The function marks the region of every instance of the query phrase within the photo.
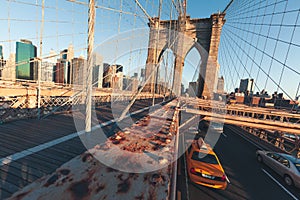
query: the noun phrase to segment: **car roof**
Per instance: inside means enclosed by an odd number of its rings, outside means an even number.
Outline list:
[[[213,150],[209,144],[205,143],[203,139],[201,138],[197,139],[199,140],[194,140],[192,144],[194,148],[195,151],[199,152],[208,153],[206,154],[211,154],[215,155],[214,151]]]
[[[299,164],[300,164],[300,159],[297,158],[291,155],[283,153],[277,153],[280,155],[294,163]]]

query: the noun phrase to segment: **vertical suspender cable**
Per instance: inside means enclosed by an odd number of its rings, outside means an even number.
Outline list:
[[[38,63],[39,61],[38,68],[38,119],[42,118],[41,117],[41,112],[40,108],[41,104],[41,73],[42,57],[42,53],[43,43],[42,45],[43,39],[44,23],[44,16],[45,4],[45,0],[42,0],[42,16],[41,23],[40,40],[40,57]],[[37,62],[34,62],[34,66],[36,63]]]
[[[156,39],[156,47],[155,58],[157,62],[155,62],[155,65],[158,65],[158,47],[159,40],[160,28],[160,21],[162,5],[162,0],[159,1],[158,18],[158,23]],[[152,106],[154,106],[155,102],[155,93],[157,89],[158,80],[159,66],[156,66],[156,73],[153,73],[152,78],[153,76],[151,85],[154,85],[150,88],[152,88]]]
[[[87,82],[86,87],[86,111],[85,128],[85,132],[91,132],[91,120],[92,100],[92,55],[94,40],[94,34],[95,14],[95,0],[89,0],[88,22],[88,35],[87,62],[87,67],[86,74],[87,72],[86,79]]]

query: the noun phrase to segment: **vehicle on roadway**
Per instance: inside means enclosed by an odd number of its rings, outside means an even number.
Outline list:
[[[293,156],[288,154],[274,152],[268,151],[258,150],[256,153],[257,158],[258,162],[264,163],[264,164],[268,166],[282,177],[283,177],[285,183],[290,186],[293,185],[299,188],[300,188],[300,160]]]
[[[199,140],[194,140],[186,152],[187,169],[190,180],[194,183],[213,188],[225,190],[227,186],[228,179],[220,162],[217,156],[213,150],[210,145],[205,143],[202,138],[197,139]]]

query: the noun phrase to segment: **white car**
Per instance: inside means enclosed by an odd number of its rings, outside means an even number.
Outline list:
[[[293,185],[299,188],[300,188],[300,160],[293,156],[288,154],[280,153],[275,152],[258,150],[256,153],[258,162],[264,163],[264,164],[268,166],[272,169],[282,177],[283,177],[285,183],[290,186]]]

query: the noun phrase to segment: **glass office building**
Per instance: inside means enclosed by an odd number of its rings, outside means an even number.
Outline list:
[[[0,47],[0,59],[3,59],[3,48],[1,44]]]
[[[27,40],[21,40],[20,42],[16,42],[16,78],[19,79],[33,80],[37,80],[37,78],[38,62],[34,61],[33,63],[34,58],[37,56],[37,50],[36,46],[33,45],[31,41]]]

